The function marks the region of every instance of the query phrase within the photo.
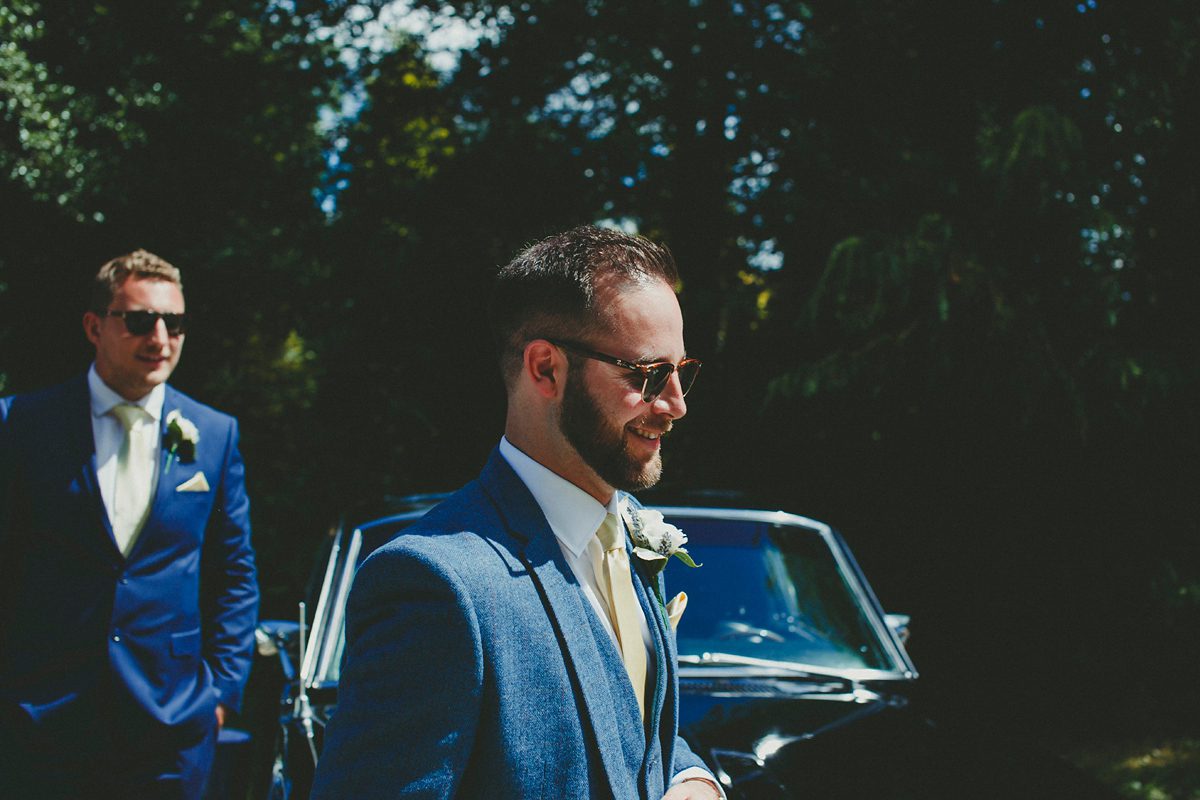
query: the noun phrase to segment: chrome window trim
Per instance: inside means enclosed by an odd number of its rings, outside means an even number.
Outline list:
[[[358,556],[361,548],[363,538],[361,528],[355,528],[343,559],[341,574],[328,625],[323,631],[340,631],[343,624],[347,599],[356,573]],[[317,676],[324,681],[329,671],[330,666],[337,650],[333,645],[338,637],[322,634],[321,655]]]
[[[331,586],[334,578],[341,549],[341,544],[344,528],[339,525],[332,543],[321,590],[319,594],[317,607],[314,612],[313,621],[307,636],[307,648],[300,671],[300,679],[306,687],[312,687],[315,677],[315,666],[319,651],[324,648],[325,617],[327,613]]]

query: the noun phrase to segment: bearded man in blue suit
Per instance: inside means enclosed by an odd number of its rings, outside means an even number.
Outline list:
[[[6,798],[200,798],[213,757],[217,733],[227,714],[237,709],[250,664],[259,595],[250,536],[249,509],[236,421],[179,393],[165,383],[179,359],[184,337],[184,301],[178,269],[142,249],[103,265],[83,327],[97,354],[90,371],[67,383],[41,392],[0,399],[0,550],[5,568],[0,591],[0,791]]]
[[[684,396],[700,364],[685,357],[682,316],[673,288],[678,278],[669,252],[643,238],[585,226],[531,246],[500,272],[492,297],[492,319],[508,396],[505,434],[480,476],[366,560],[355,579],[347,610],[346,659],[315,780],[313,798],[604,798],[646,800],[722,797],[718,783],[678,735],[676,643],[660,575],[633,553],[627,531],[645,518],[628,491],[652,486],[661,474],[661,438],[686,411]]]

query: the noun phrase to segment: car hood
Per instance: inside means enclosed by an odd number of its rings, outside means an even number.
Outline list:
[[[711,691],[712,687],[681,680],[680,731],[695,751],[715,767],[732,800],[742,799],[827,797],[847,800],[986,798],[1013,800],[1101,798],[1113,800],[1121,796],[1062,761],[1016,739],[985,733],[987,725],[939,722],[917,704],[900,695],[858,687],[836,692],[825,687],[808,694],[784,683],[757,682],[745,691]]]

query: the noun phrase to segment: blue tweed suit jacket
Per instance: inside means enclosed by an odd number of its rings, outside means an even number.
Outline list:
[[[676,734],[678,689],[675,639],[643,575],[634,581],[657,647],[656,681],[645,727],[617,649],[573,575],[546,520],[531,494],[497,450],[493,452],[480,478],[453,495],[402,536],[375,552],[360,568],[348,602],[346,660],[339,687],[339,705],[328,729],[312,795],[315,800],[387,798],[599,798],[659,800],[676,772],[702,763]]]
[[[98,488],[88,386],[85,374],[65,384],[36,393],[0,399],[0,554],[4,567],[0,590],[0,708],[8,719],[25,718],[26,724],[54,726],[57,716],[85,698],[120,713],[120,722],[194,741],[215,726],[214,709],[218,701],[237,709],[250,667],[259,594],[250,536],[249,510],[235,420],[166,387],[162,422],[176,408],[200,430],[194,462],[180,462],[161,450],[157,490],[145,525],[128,559],[118,550]],[[208,491],[175,491],[199,472],[204,473]]]

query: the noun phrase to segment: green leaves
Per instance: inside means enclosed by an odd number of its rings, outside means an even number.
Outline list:
[[[101,165],[100,151],[87,145],[86,131],[104,129],[119,132],[126,126],[119,116],[99,112],[94,98],[77,91],[76,86],[52,79],[50,66],[31,55],[31,49],[44,35],[45,23],[41,16],[41,7],[35,3],[0,3],[0,173],[9,184],[28,192],[35,201],[55,204],[76,211],[80,221],[84,219],[84,206],[78,201],[95,188],[89,185]]]

